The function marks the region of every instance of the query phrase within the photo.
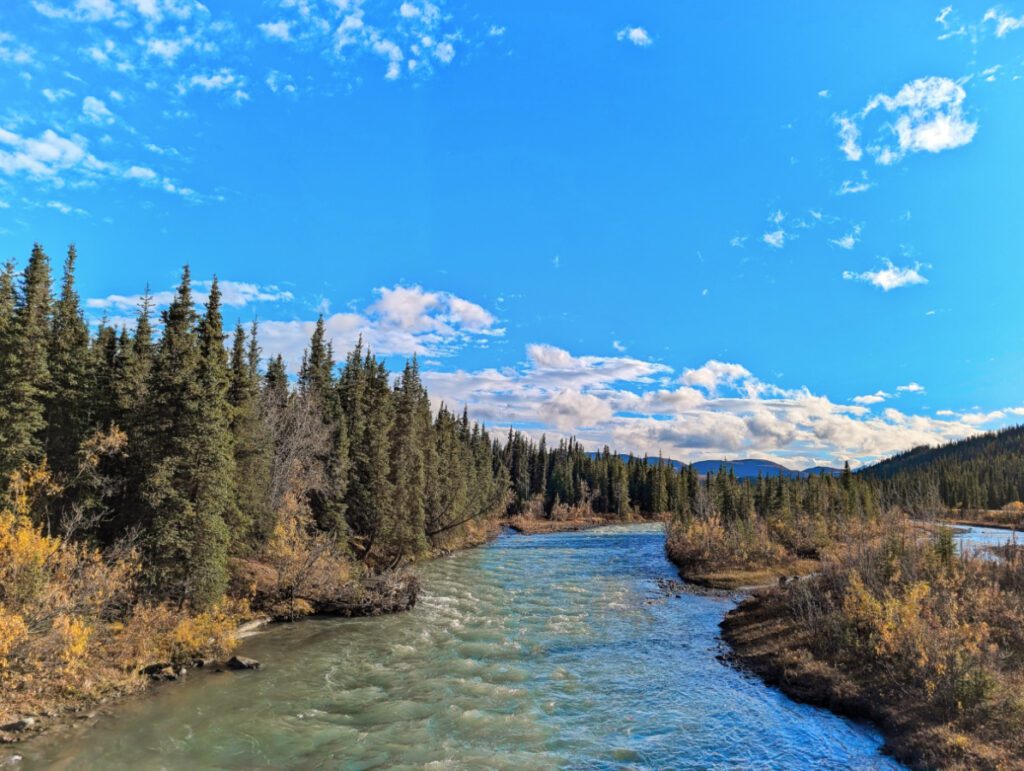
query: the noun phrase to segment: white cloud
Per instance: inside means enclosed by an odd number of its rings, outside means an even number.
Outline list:
[[[905,385],[898,386],[896,390],[900,392],[918,393],[922,393],[926,390],[924,387],[913,381]]]
[[[52,200],[46,203],[46,207],[52,209],[56,210],[65,215],[74,214],[84,215],[88,213],[83,210],[72,206],[60,201]]]
[[[114,122],[114,115],[102,100],[92,96],[88,96],[83,100],[82,109],[83,115],[92,122],[99,124],[109,124]]]
[[[258,24],[259,28],[267,38],[286,42],[292,40],[291,31],[292,23],[283,19],[278,21]]]
[[[417,355],[436,358],[447,356],[468,345],[486,345],[490,340],[504,336],[504,331],[493,314],[478,304],[447,292],[425,290],[420,286],[398,286],[376,289],[377,299],[362,312],[337,313],[325,317],[325,326],[337,352],[349,350],[361,335],[369,347],[379,354],[404,356]],[[261,324],[264,334],[264,347],[269,352],[282,354],[293,366],[300,361],[302,351],[307,344],[315,322],[311,320],[296,321],[266,321]]]
[[[666,387],[667,366],[625,357],[580,357],[553,346],[529,345],[526,362],[515,368],[446,372],[427,369],[423,376],[436,406],[442,401],[456,408],[467,405],[472,413],[493,426],[514,425],[537,437],[547,432],[549,441],[573,434],[592,450],[606,444],[621,451],[654,454],[690,461],[724,454],[774,458],[795,468],[848,458],[869,460],[922,444],[932,444],[975,434],[979,428],[969,421],[949,420],[907,414],[891,408],[876,416],[865,406],[891,397],[882,390],[842,405],[804,389],[785,389],[759,380],[743,365],[715,360],[685,371],[678,387]],[[816,458],[820,461],[801,463],[800,458]]]
[[[229,68],[222,68],[215,73],[205,74],[198,74],[190,77],[187,82],[188,87],[193,88],[199,87],[207,91],[217,91],[236,86],[240,84],[240,80],[236,74]]]
[[[731,238],[729,242],[730,246],[737,248],[742,248],[744,244],[749,237],[747,236],[736,236]]]
[[[32,4],[36,11],[47,17],[55,19],[68,19],[78,21],[99,21],[113,19],[118,11],[113,0],[77,0],[69,6],[47,2],[40,0],[34,0]]]
[[[851,232],[843,235],[836,239],[830,239],[831,243],[845,250],[852,250],[858,242],[861,231],[861,227],[858,225],[853,228]]]
[[[56,103],[64,99],[74,95],[72,91],[63,88],[55,90],[48,88],[44,88],[41,92],[46,99],[51,103]]]
[[[858,180],[844,180],[837,192],[837,195],[844,195],[855,194],[867,191],[873,187],[873,183],[868,180],[865,175]]]
[[[31,47],[24,45],[18,43],[12,34],[0,30],[0,63],[10,64],[23,66],[33,62],[35,55],[35,51]]]
[[[625,345],[618,340],[613,340],[612,345],[613,349],[621,353],[625,352],[627,349]]]
[[[158,175],[153,169],[146,167],[136,165],[132,165],[125,173],[124,176],[129,179],[134,179],[147,181],[151,181],[156,179]]]
[[[616,39],[621,42],[627,41],[638,47],[646,47],[652,45],[653,41],[645,28],[637,26],[632,28],[627,26],[616,33]]]
[[[453,61],[461,45],[475,43],[469,32],[456,25],[452,14],[443,12],[440,6],[427,0],[406,0],[395,7],[365,3],[361,0],[282,0],[279,10],[284,17],[261,25],[264,34],[277,35],[284,30],[281,24],[288,23],[288,37],[299,44],[300,50],[331,50],[336,61],[349,64],[365,53],[384,60],[384,77],[388,80],[399,80],[404,76],[429,77],[438,65],[447,65]],[[505,29],[490,25],[479,29],[476,34],[488,37],[499,37]]]
[[[985,14],[983,18],[983,23],[991,21],[995,23],[995,33],[997,37],[1002,38],[1008,33],[1024,27],[1024,16],[1020,17],[1014,17],[1003,12],[995,8],[991,8]]]
[[[293,94],[297,91],[296,87],[292,81],[291,76],[281,72],[274,70],[267,74],[265,81],[266,85],[273,93],[277,93],[281,92]]]
[[[882,390],[879,390],[872,394],[855,396],[853,400],[856,404],[869,405],[880,403],[892,397],[893,395]]]
[[[744,367],[738,364],[711,360],[699,368],[686,370],[680,379],[683,384],[690,386],[696,386],[704,389],[713,396],[721,386],[733,386],[740,382],[751,378],[751,373]]]
[[[0,128],[0,172],[13,176],[21,172],[36,178],[57,178],[61,171],[75,169],[85,172],[101,170],[104,165],[88,152],[86,140],[77,134],[67,138],[48,128],[36,138],[25,137]]]
[[[922,152],[937,153],[966,145],[972,141],[979,125],[968,119],[964,111],[965,90],[960,83],[949,78],[933,76],[918,79],[906,84],[894,95],[880,93],[871,99],[855,117],[836,116],[842,151],[848,160],[860,161],[864,151],[859,142],[861,131],[858,121],[863,123],[879,108],[888,114],[879,127],[879,139],[868,145],[867,151],[879,165],[891,165],[900,161],[908,154]]]
[[[921,263],[915,263],[913,267],[899,267],[885,259],[886,267],[876,271],[856,272],[844,271],[843,278],[847,280],[855,280],[867,282],[887,292],[900,287],[927,283],[927,279],[919,271],[925,266]]]
[[[762,237],[763,242],[775,248],[782,248],[785,242],[786,234],[784,230],[779,229],[774,231],[764,233]]]
[[[860,131],[855,121],[845,116],[835,116],[834,119],[839,126],[839,136],[842,141],[840,148],[848,160],[853,161],[860,161],[864,153],[858,143]]]
[[[491,25],[487,34],[492,37],[499,37],[504,35],[507,29],[503,26]]]
[[[817,92],[817,95],[822,98],[829,98],[830,96],[830,91],[827,89],[822,89]]]
[[[218,284],[221,295],[221,302],[228,307],[244,307],[250,304],[260,302],[280,302],[293,300],[293,294],[276,286],[263,286],[248,282],[221,280]],[[88,309],[130,311],[138,308],[144,296],[138,294],[130,295],[111,294],[104,297],[88,298],[85,304]],[[212,281],[195,281],[194,299],[198,305],[207,302]],[[151,294],[151,299],[155,308],[169,305],[173,301],[175,293],[172,289]]]

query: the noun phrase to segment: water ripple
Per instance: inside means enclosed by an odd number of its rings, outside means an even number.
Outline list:
[[[877,751],[881,741],[874,731],[789,699],[719,662],[718,624],[730,600],[685,593],[679,598],[657,598],[655,579],[676,577],[663,555],[663,535],[657,526],[639,526],[530,537],[504,535],[490,546],[425,565],[421,573],[425,590],[415,611],[397,616],[348,620],[316,620],[276,628],[245,643],[245,653],[264,662],[262,672],[211,676],[126,707],[71,744],[44,746],[25,760],[25,767],[130,768],[543,768],[897,768]]]

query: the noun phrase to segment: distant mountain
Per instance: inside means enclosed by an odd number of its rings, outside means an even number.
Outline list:
[[[842,473],[842,469],[824,466],[817,466],[802,470],[794,470],[772,461],[761,459],[739,459],[731,461],[724,459],[720,460],[702,460],[692,464],[697,472],[702,475],[709,472],[717,473],[723,466],[727,469],[732,468],[733,472],[738,479],[755,478],[759,475],[766,477],[784,476],[792,478],[823,474],[829,474],[836,476]],[[683,462],[671,459],[662,459],[662,462],[669,464],[678,469],[684,466]],[[658,457],[648,457],[648,463],[654,465],[658,463]],[[623,460],[629,459],[627,454],[619,454]],[[598,454],[591,451],[590,456]]]
[[[828,474],[836,476],[842,473],[842,469],[823,466],[816,466],[808,469],[794,470],[772,461],[761,459],[739,459],[734,461],[722,460],[709,460],[699,461],[693,464],[694,468],[703,475],[708,472],[717,473],[721,467],[731,468],[737,478],[755,478],[759,475],[765,477],[783,476],[792,478],[823,474]]]

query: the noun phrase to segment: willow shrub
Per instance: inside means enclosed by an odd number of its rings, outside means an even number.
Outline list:
[[[1014,557],[1006,560],[956,555],[948,530],[926,539],[906,523],[886,537],[853,547],[826,562],[820,575],[789,590],[790,602],[818,656],[860,676],[890,694],[924,706],[939,720],[997,718],[1019,724],[1022,713],[1017,697],[1024,667],[1024,595],[1020,594],[1022,561]]]
[[[6,500],[0,501],[0,718],[12,717],[22,711],[59,707],[65,702],[136,688],[143,682],[138,670],[147,664],[161,662],[179,664],[197,656],[226,653],[234,643],[234,630],[245,606],[223,601],[205,613],[191,614],[188,609],[142,602],[134,592],[140,563],[132,550],[118,556],[106,555],[92,546],[45,533],[37,514],[48,498],[60,492],[45,464],[14,473]]]

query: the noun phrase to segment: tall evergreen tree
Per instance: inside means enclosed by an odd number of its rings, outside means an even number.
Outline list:
[[[90,427],[90,393],[88,388],[89,362],[89,332],[82,313],[78,294],[74,286],[74,275],[76,256],[75,246],[70,245],[65,263],[61,293],[54,307],[48,354],[52,386],[46,404],[46,451],[51,467],[59,473],[70,474],[75,464],[75,456]]]
[[[246,545],[252,531],[266,532],[270,521],[270,466],[273,457],[270,436],[261,414],[258,364],[260,356],[257,327],[254,321],[248,342],[245,331],[240,323],[236,326],[230,360],[230,383],[228,391],[228,400],[232,408],[231,419],[235,473],[235,485],[241,517],[232,529],[232,538],[236,545]]]
[[[45,422],[45,409],[51,386],[48,358],[51,306],[51,277],[49,259],[41,245],[35,244],[28,264],[23,274],[22,285],[15,308],[11,338],[1,367],[7,373],[0,386],[0,403],[5,406],[4,420],[0,427],[0,484],[4,484],[11,472],[26,462],[40,461],[44,456]]]
[[[175,299],[163,316],[163,332],[154,361],[150,386],[152,417],[146,441],[152,465],[147,474],[144,493],[149,512],[148,539],[150,585],[156,592],[202,609],[220,598],[226,586],[228,535],[225,516],[230,516],[234,504],[234,471],[228,419],[226,363],[219,304],[219,290],[215,282],[211,289],[207,310],[197,330],[189,270],[186,265]]]

